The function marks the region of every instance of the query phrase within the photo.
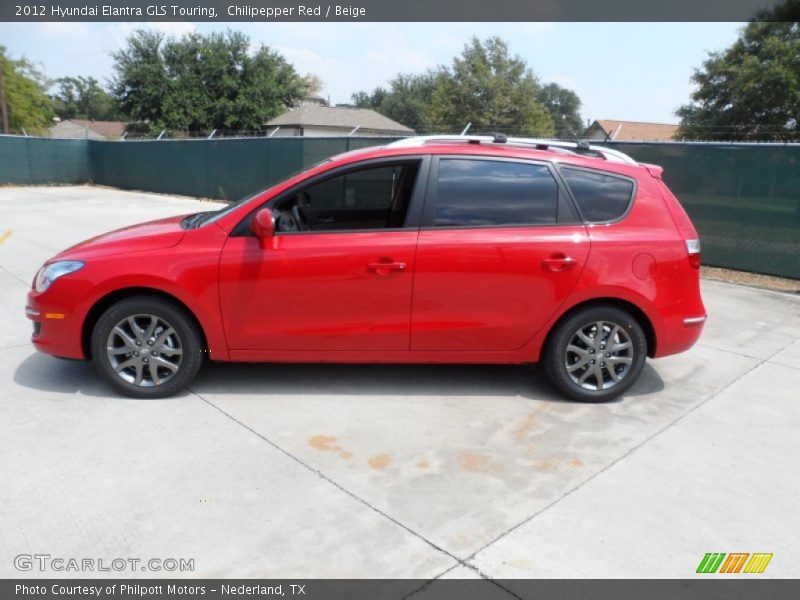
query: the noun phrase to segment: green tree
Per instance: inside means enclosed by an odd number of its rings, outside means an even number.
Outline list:
[[[358,107],[365,108],[371,108],[400,123],[422,133],[430,131],[432,127],[428,113],[433,94],[435,82],[435,76],[430,73],[421,75],[399,74],[389,83],[388,90],[381,87],[376,88],[371,94],[360,92],[352,95],[353,104]]]
[[[450,67],[441,67],[436,74],[429,114],[433,127],[450,132],[460,131],[470,121],[474,130],[493,130],[522,135],[553,135],[554,123],[547,109],[536,99],[541,88],[538,81],[524,59],[509,54],[507,43],[498,37],[493,37],[482,42],[474,36]]]
[[[792,12],[797,15],[800,2],[794,1],[760,14],[740,32],[739,38],[725,51],[712,53],[691,78],[697,87],[691,97],[692,102],[679,108],[675,113],[682,119],[678,135],[690,139],[719,140],[796,140],[800,131],[800,25],[797,21],[779,22],[773,20]]]
[[[450,66],[442,65],[421,75],[401,74],[395,77],[386,88],[378,87],[372,93],[360,92],[352,95],[353,105],[371,108],[421,133],[436,132],[458,133],[471,121],[471,132],[499,131],[524,135],[552,135],[555,130],[554,119],[541,99],[543,89],[524,59],[510,55],[506,42],[494,36],[482,42],[474,37]],[[577,112],[580,102],[574,93],[556,86],[561,93],[559,98],[553,98],[553,107],[563,111],[556,116],[561,127],[570,122],[572,114],[580,120]],[[557,91],[547,86],[551,93]]]
[[[555,125],[555,133],[556,137],[567,139],[579,138],[586,129],[580,114],[581,101],[576,93],[555,83],[551,83],[542,87],[537,97],[538,101],[547,108]]]
[[[15,60],[8,57],[6,47],[0,46],[0,132],[9,133],[26,131],[28,133],[41,133],[50,125],[53,114],[51,101],[45,92],[48,86],[48,81],[36,67],[24,58]]]
[[[119,101],[122,111],[141,126],[152,130],[171,129],[191,131],[207,131],[213,129],[253,130],[262,128],[263,124],[303,98],[318,81],[312,77],[298,75],[292,66],[278,53],[263,45],[252,49],[248,36],[238,32],[214,33],[206,35],[194,33],[178,38],[166,37],[158,33],[138,29],[128,40],[126,48],[113,53],[115,75],[111,94]]]
[[[97,80],[91,77],[79,77],[63,77],[57,80],[58,90],[54,97],[54,105],[56,113],[61,119],[70,119],[75,118],[97,120],[115,120],[118,115],[118,106],[116,102],[99,84]]]

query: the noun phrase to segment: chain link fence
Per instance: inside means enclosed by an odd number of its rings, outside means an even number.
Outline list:
[[[372,145],[385,144],[394,138],[354,137],[320,138],[256,138],[114,142],[0,136],[0,184],[93,183],[128,189],[233,200],[275,184],[292,173],[332,155]],[[606,144],[631,155],[638,161],[663,165],[665,181],[679,198],[699,230],[703,244],[704,264],[800,279],[800,145],[700,143],[619,143]]]

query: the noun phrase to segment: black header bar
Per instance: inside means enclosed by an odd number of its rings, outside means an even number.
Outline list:
[[[796,580],[764,580],[754,576],[729,576],[711,575],[688,580],[488,580],[484,579],[464,580],[315,580],[311,579],[259,580],[162,579],[158,580],[112,579],[54,579],[0,580],[0,598],[7,600],[175,600],[179,599],[228,600],[268,600],[280,598],[298,600],[429,600],[437,599],[480,600],[540,599],[545,600],[745,600],[795,599],[800,597],[800,582]]]
[[[226,22],[351,22],[356,21],[391,22],[528,22],[544,21],[643,22],[674,21],[684,22],[745,21],[753,19],[757,13],[773,4],[771,0],[354,0],[331,3],[327,0],[199,0],[167,0],[162,5],[155,0],[107,0],[103,3],[90,0],[45,0],[41,2],[18,0],[3,0],[0,4],[0,21],[34,22],[39,21],[125,21],[136,22],[159,21]],[[602,46],[603,32],[599,27],[596,38],[598,45]]]

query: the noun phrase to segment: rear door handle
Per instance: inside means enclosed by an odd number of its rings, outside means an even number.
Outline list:
[[[369,263],[367,266],[368,271],[381,275],[386,275],[392,272],[401,272],[406,270],[407,266],[405,262],[397,262],[387,258],[388,259],[380,259],[377,261]]]
[[[542,260],[542,264],[544,268],[550,271],[557,272],[564,271],[573,268],[577,263],[576,259],[565,255],[562,253],[556,253]]]

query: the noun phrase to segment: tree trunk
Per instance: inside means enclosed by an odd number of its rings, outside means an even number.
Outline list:
[[[5,90],[5,60],[0,63],[0,112],[2,115],[2,133],[7,134],[9,133],[9,127],[7,106]]]

